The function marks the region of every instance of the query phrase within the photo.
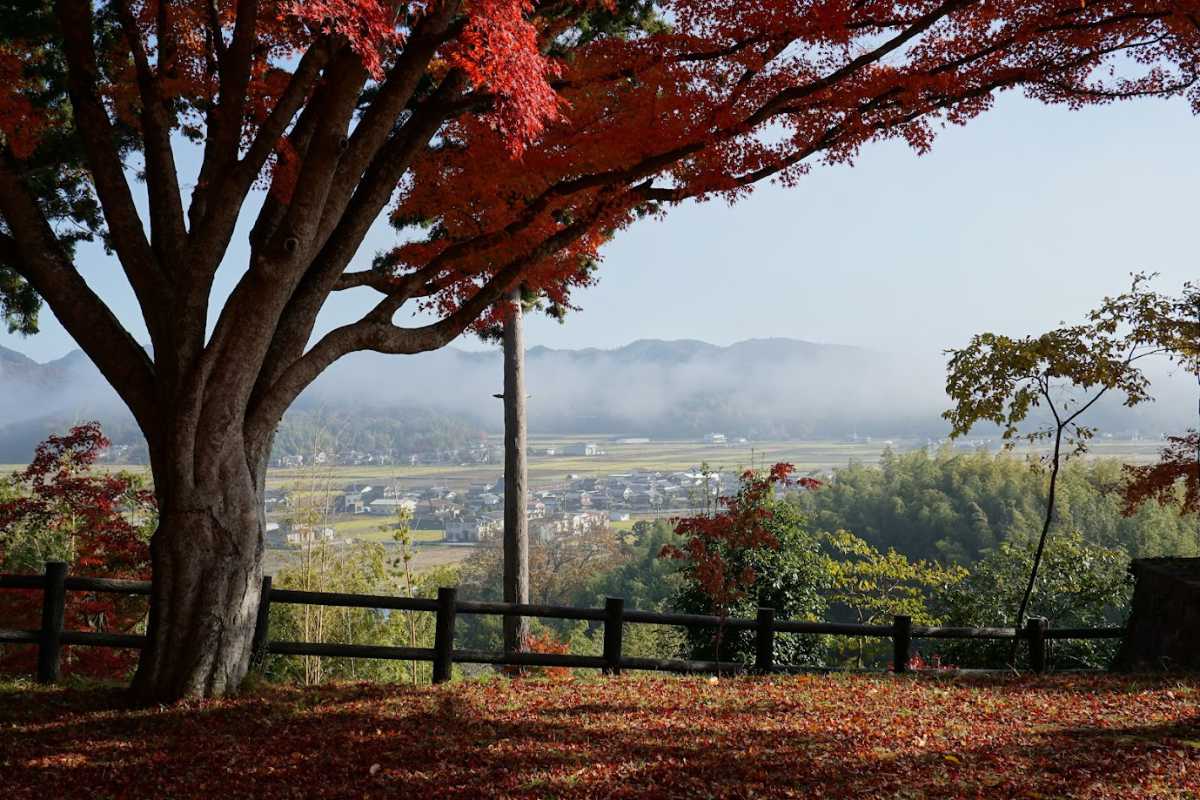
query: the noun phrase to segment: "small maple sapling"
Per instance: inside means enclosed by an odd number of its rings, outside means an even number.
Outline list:
[[[95,473],[91,468],[109,445],[98,423],[92,422],[74,427],[64,436],[51,436],[38,446],[30,466],[13,474],[10,480],[15,495],[0,502],[0,570],[16,572],[40,572],[46,560],[66,560],[71,574],[144,580],[150,577],[149,533],[156,517],[155,498],[138,477],[126,472]],[[144,620],[146,608],[142,599],[108,593],[68,592],[64,622],[67,629],[127,633]],[[64,670],[94,677],[125,678],[135,662],[135,652],[110,648],[79,648],[66,651]],[[42,592],[0,592],[0,617],[8,627],[17,627],[22,620],[35,627]],[[0,669],[28,672],[34,656],[22,647],[0,657]]]
[[[766,471],[747,470],[742,473],[739,487],[735,494],[718,498],[716,510],[674,520],[674,532],[684,540],[681,545],[669,544],[662,546],[661,557],[683,562],[683,573],[706,597],[711,609],[720,619],[714,638],[714,650],[719,663],[726,622],[732,606],[744,598],[760,576],[748,562],[747,555],[758,550],[779,548],[780,542],[768,525],[774,514],[772,502],[777,488],[792,485],[813,490],[821,485],[819,481],[807,477],[792,479],[793,465],[779,462]]]
[[[1163,295],[1147,287],[1154,276],[1137,273],[1128,292],[1109,298],[1080,325],[1062,326],[1035,337],[1014,338],[994,333],[977,334],[964,349],[950,350],[946,391],[955,405],[942,415],[952,424],[951,437],[966,435],[979,422],[1000,425],[1006,449],[1023,440],[1032,444],[1050,442],[1051,448],[1043,460],[1050,466],[1044,517],[1027,583],[1017,606],[1014,626],[1022,626],[1054,518],[1058,479],[1064,459],[1085,452],[1097,429],[1084,423],[1084,414],[1110,392],[1121,394],[1124,406],[1132,407],[1151,400],[1149,381],[1139,366],[1143,359],[1158,355],[1192,369],[1198,364],[1194,323],[1184,314],[1190,311],[1188,297],[1195,289],[1186,285],[1183,299]],[[1032,413],[1043,408],[1047,412],[1031,430],[1026,425]]]

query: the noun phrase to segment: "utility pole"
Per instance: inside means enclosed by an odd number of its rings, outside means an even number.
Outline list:
[[[527,508],[528,481],[527,457],[526,393],[524,371],[525,353],[523,325],[522,291],[518,286],[510,295],[503,329],[504,393],[504,510],[503,554],[504,558],[504,601],[511,603],[529,603],[529,546]],[[528,620],[524,617],[506,616],[503,621],[505,653],[521,652],[529,632]]]

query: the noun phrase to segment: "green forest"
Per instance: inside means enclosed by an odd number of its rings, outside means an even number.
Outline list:
[[[728,611],[731,616],[753,616],[758,605],[774,607],[779,617],[887,624],[893,614],[908,614],[917,624],[1010,627],[1032,557],[1044,507],[1047,476],[1040,462],[1015,455],[946,451],[887,452],[881,465],[849,464],[821,487],[774,499],[770,526],[780,546],[746,553],[757,579]],[[1053,628],[1117,625],[1125,620],[1131,587],[1127,566],[1134,557],[1200,554],[1200,519],[1176,505],[1147,504],[1123,516],[1122,465],[1114,461],[1068,461],[1061,476],[1057,511],[1029,614],[1046,617]],[[679,543],[671,520],[639,521],[630,532],[603,531],[530,546],[531,602],[596,607],[608,597],[624,597],[627,608],[713,613],[711,600],[677,562],[662,557],[663,547]],[[434,598],[438,586],[457,585],[463,599],[501,600],[502,555],[498,546],[482,548],[458,568],[441,568],[404,580],[403,557],[379,545],[362,545],[323,556],[276,576],[276,585],[327,591],[403,591]],[[328,641],[431,645],[433,616],[328,608],[320,629]],[[887,644],[830,637],[785,635],[776,644],[779,661],[818,668],[885,667]],[[627,625],[626,653],[640,656],[712,658],[715,654],[713,631]],[[1004,647],[965,640],[917,646],[924,662],[964,667],[1001,667],[1007,662]],[[534,638],[543,646],[585,654],[600,654],[603,630],[583,622],[533,621]],[[1049,657],[1057,668],[1105,667],[1115,645],[1101,641],[1056,641]],[[405,679],[411,670],[427,677],[429,666],[324,660],[322,677]],[[469,615],[460,619],[458,639],[465,648],[499,649],[500,618]],[[288,638],[312,631],[314,611],[273,606],[272,630]],[[751,634],[730,632],[721,643],[720,658],[752,663],[754,646]],[[315,668],[296,659],[273,659],[268,672],[279,677],[311,680]]]
[[[463,417],[430,408],[408,408],[365,405],[357,408],[317,409],[293,409],[284,417],[275,434],[272,451],[274,457],[306,455],[323,450],[339,453],[355,452],[370,456],[386,456],[391,462],[413,454],[446,451],[455,451],[478,445],[486,440],[486,434],[478,427]]]

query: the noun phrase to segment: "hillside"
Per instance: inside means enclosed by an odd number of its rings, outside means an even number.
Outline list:
[[[616,349],[559,349],[537,346],[527,352],[530,432],[546,434],[617,434],[663,438],[696,438],[712,431],[752,439],[843,439],[854,435],[919,438],[945,435],[942,355],[888,352],[782,338],[744,340],[724,347],[696,340],[637,340]],[[409,438],[420,438],[410,422],[430,422],[452,437],[435,434],[437,446],[457,446],[484,430],[495,433],[502,428],[501,404],[492,396],[501,389],[501,358],[498,350],[447,349],[403,358],[358,352],[337,363],[298,400],[295,411],[339,417],[338,427],[353,439],[376,445],[402,428],[409,431],[391,446],[404,451]],[[79,351],[43,365],[0,347],[0,461],[22,461],[44,435],[82,419],[98,419],[124,443],[136,448],[140,442],[130,417],[97,371]],[[1149,434],[1185,428],[1194,410],[1193,382],[1185,375],[1155,385],[1160,402],[1130,411],[1115,396],[1092,411],[1091,423],[1117,434],[1136,430]],[[286,450],[305,438],[283,435],[279,443]]]

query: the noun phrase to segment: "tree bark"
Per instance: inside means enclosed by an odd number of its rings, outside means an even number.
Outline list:
[[[182,699],[219,696],[237,691],[249,669],[262,574],[263,535],[265,528],[263,498],[265,463],[251,470],[240,446],[224,459],[214,486],[179,487],[170,476],[154,475],[160,506],[160,521],[151,541],[153,579],[147,639],[131,689],[136,702],[148,704],[174,702]]]
[[[518,287],[509,297],[511,308],[503,330],[505,435],[504,506],[504,601],[514,603],[529,603],[529,577],[528,554],[526,395],[524,373],[524,346],[521,291]],[[524,644],[529,632],[528,619],[521,617],[504,617],[504,644],[506,652],[517,652],[524,649]]]

